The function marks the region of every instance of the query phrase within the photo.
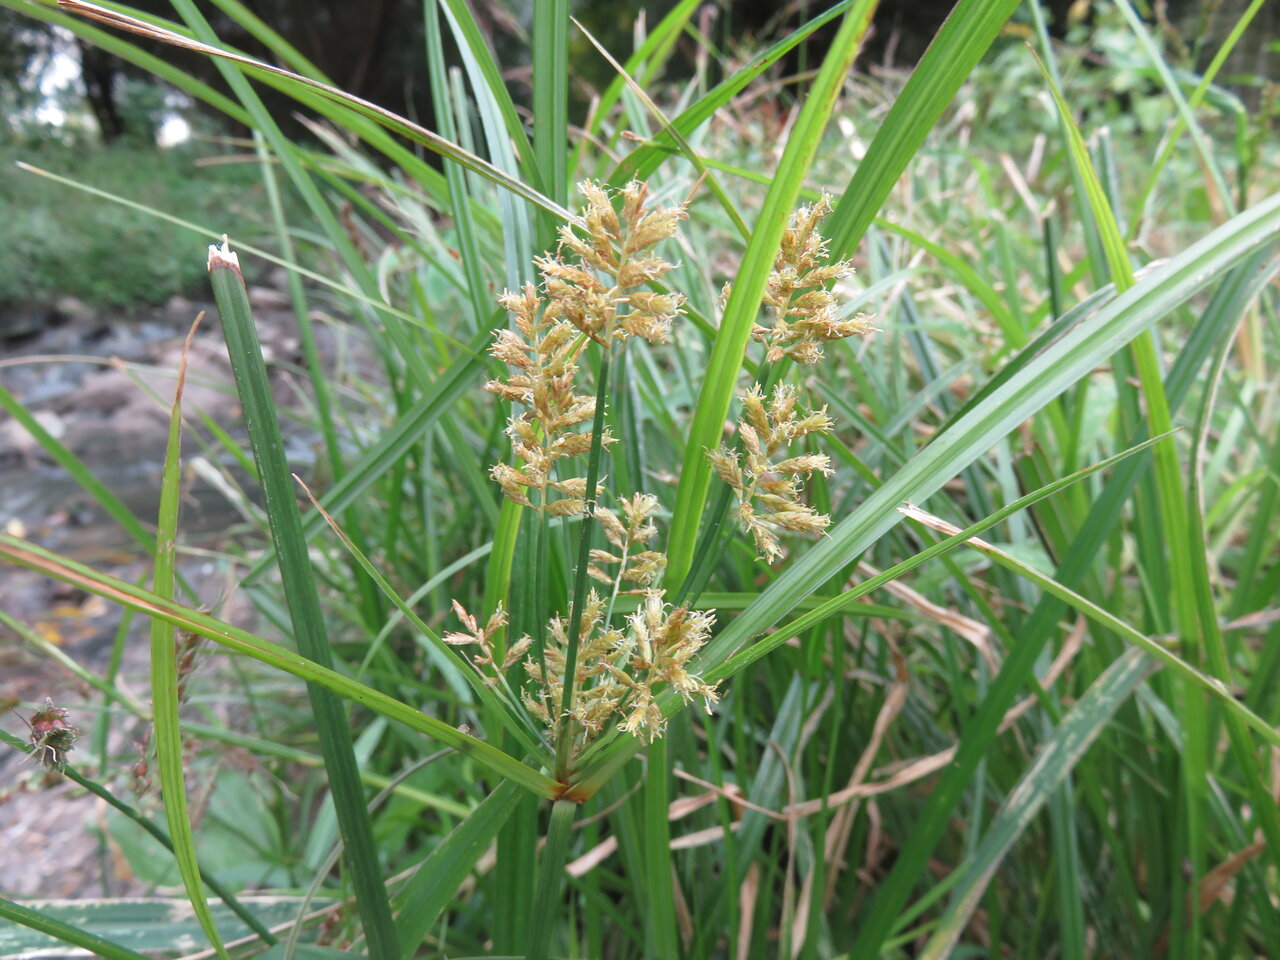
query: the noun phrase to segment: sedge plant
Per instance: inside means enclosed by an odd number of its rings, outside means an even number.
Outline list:
[[[267,855],[340,906],[322,937],[372,956],[946,956],[959,949],[1066,956],[1253,956],[1280,940],[1273,904],[1280,831],[1272,787],[1277,730],[1276,582],[1274,392],[1264,374],[1272,340],[1280,212],[1262,128],[1216,80],[1260,4],[1250,4],[1192,88],[1126,1],[1107,6],[1098,34],[1153,78],[1130,93],[1178,118],[1173,127],[1098,129],[1115,99],[1060,63],[1039,2],[1017,13],[1043,64],[1001,36],[1016,0],[961,0],[910,77],[885,80],[880,113],[843,96],[875,3],[843,1],[710,80],[711,44],[699,47],[695,77],[669,98],[656,78],[699,23],[696,2],[680,2],[641,38],[578,135],[569,124],[568,5],[536,4],[531,129],[467,5],[450,0],[423,5],[437,130],[347,95],[235,0],[217,3],[271,51],[271,64],[220,45],[199,6],[178,0],[176,17],[0,0],[111,49],[254,129],[268,197],[290,189],[308,210],[308,231],[290,231],[281,214],[274,253],[235,239],[242,256],[274,255],[289,271],[323,455],[309,482],[317,508],[301,512],[248,302],[228,246],[209,261],[246,415],[248,441],[221,431],[228,491],[252,474],[265,494],[258,539],[227,562],[269,626],[250,629],[198,610],[180,580],[145,589],[6,533],[0,554],[211,641],[247,672],[232,698],[250,729],[195,723],[163,695],[166,791],[183,790],[177,724],[246,749],[279,781],[306,787],[271,807],[281,835]],[[326,376],[312,324],[333,295],[371,349],[376,375]],[[742,99],[776,62],[825,27],[833,39],[792,110]],[[225,92],[67,10],[217,57]],[[74,917],[0,900],[0,915],[110,956],[133,956]],[[53,436],[32,434],[150,553],[157,538]],[[256,82],[286,90],[323,122],[306,145],[285,138],[254,92]],[[191,898],[210,869],[195,856],[202,834],[171,834]],[[1118,170],[1126,154],[1152,159],[1137,189]],[[309,698],[274,703],[283,676],[307,681]],[[102,681],[103,715],[135,707]],[[158,558],[171,544],[177,497],[169,497]],[[6,412],[39,429],[18,400],[0,392]],[[78,753],[42,753],[80,776]],[[366,787],[388,787],[387,802],[371,812]],[[322,268],[296,262],[319,239]],[[207,240],[227,225],[186,225]],[[446,157],[442,173],[413,148]]]

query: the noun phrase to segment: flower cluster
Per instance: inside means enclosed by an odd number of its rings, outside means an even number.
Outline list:
[[[684,301],[680,295],[644,289],[675,266],[653,253],[657,244],[673,235],[684,214],[681,208],[646,209],[647,187],[634,181],[621,191],[621,211],[616,211],[609,195],[600,185],[586,181],[579,188],[586,201],[582,216],[584,238],[567,225],[561,229],[559,253],[536,260],[542,285],[527,284],[520,292],[506,292],[498,302],[512,314],[514,328],[498,331],[490,353],[512,369],[510,376],[485,384],[488,390],[527,409],[510,419],[507,431],[521,465],[496,464],[490,474],[510,500],[563,517],[585,513],[585,477],[554,477],[556,462],[588,452],[592,438],[579,428],[595,415],[595,398],[575,392],[577,357],[585,337],[606,346],[636,335],[652,343],[665,342]],[[613,439],[606,429],[601,442],[608,445]],[[537,503],[529,497],[536,490]]]
[[[717,699],[716,691],[688,669],[689,661],[707,641],[716,616],[712,613],[664,604],[661,591],[645,590],[640,608],[629,617],[623,630],[609,626],[605,616],[606,601],[592,590],[579,619],[579,644],[569,711],[576,754],[617,721],[618,728],[648,742],[662,733],[666,723],[656,698],[659,685],[671,685],[687,702],[702,697],[708,709]],[[503,674],[523,658],[523,668],[535,685],[520,694],[527,711],[549,729],[553,740],[560,735],[567,716],[562,712],[570,626],[564,617],[551,618],[546,645],[540,656],[531,652],[534,641],[525,635],[505,653],[500,663],[496,661],[492,637],[507,621],[500,610],[483,627],[455,601],[454,608],[467,630],[444,635],[445,642],[458,646],[476,645],[480,651],[470,661],[490,685],[497,686]]]
[[[688,702],[701,698],[707,713],[718,697],[713,685],[706,684],[699,676],[688,671],[688,662],[706,643],[715,620],[714,611],[691,610],[683,606],[673,609],[663,601],[661,591],[650,591],[645,594],[642,606],[628,618],[628,630],[618,649],[627,669],[609,668],[617,680],[630,689],[630,697],[621,705],[627,716],[619,728],[634,734],[643,741],[650,742],[664,731],[665,720],[653,694],[656,684],[669,684]]]
[[[873,332],[870,318],[860,313],[846,320],[839,317],[835,299],[828,288],[834,282],[853,273],[848,260],[827,264],[828,246],[818,229],[822,218],[831,210],[831,198],[824,194],[817,203],[801,208],[795,215],[785,233],[766,287],[763,304],[773,312],[771,326],[758,325],[753,328],[752,339],[766,345],[766,360],[776,362],[787,356],[803,364],[816,364],[823,356],[821,343]],[[727,299],[732,286],[727,284],[721,299]]]
[[[688,670],[688,662],[707,641],[715,618],[713,613],[672,607],[662,601],[661,591],[647,591],[639,609],[627,618],[625,629],[611,628],[604,619],[605,601],[593,591],[584,607],[579,626],[580,646],[573,679],[574,691],[569,716],[572,721],[575,752],[579,752],[616,720],[621,730],[649,743],[663,732],[666,723],[656,698],[657,687],[668,683],[688,702],[701,697],[708,708],[718,699],[714,689]],[[527,708],[558,737],[566,718],[560,711],[565,683],[566,655],[569,642],[566,620],[552,619],[545,654],[545,667],[533,656],[525,657],[524,668],[539,689],[536,693],[527,690],[522,697]]]
[[[613,585],[624,581],[633,583],[642,588],[652,587],[662,576],[667,564],[666,555],[657,551],[636,548],[646,546],[658,533],[652,517],[658,506],[658,499],[650,494],[637,494],[631,498],[619,498],[619,506],[622,516],[607,508],[597,508],[595,515],[602,527],[607,539],[617,552],[594,549],[590,553],[592,564],[587,572],[596,580]],[[606,565],[617,565],[617,572],[612,576],[602,568]]]
[[[517,468],[501,462],[493,466],[490,473],[509,499],[526,506],[543,509],[554,515],[578,515],[584,511],[586,480],[582,477],[553,479],[555,462],[587,452],[592,438],[575,428],[594,417],[595,398],[574,392],[578,368],[574,360],[580,346],[579,337],[572,324],[552,317],[531,283],[521,293],[505,293],[498,302],[513,315],[515,329],[499,330],[490,353],[514,370],[505,381],[489,381],[486,389],[528,409],[509,420],[506,432],[522,465]],[[537,491],[540,499],[536,506],[529,498],[529,491]],[[601,442],[608,443],[613,439],[606,435]],[[552,501],[552,489],[559,495]]]
[[[830,459],[823,455],[777,456],[790,444],[810,434],[829,433],[834,425],[824,409],[806,413],[798,410],[795,387],[777,386],[767,403],[758,384],[741,397],[744,413],[738,424],[741,450],[722,446],[707,454],[713,469],[736,493],[738,518],[769,564],[785,556],[777,532],[821,533],[829,524],[829,519],[800,500],[802,479],[816,472],[831,474]],[[829,285],[853,273],[848,261],[825,264],[829,246],[819,231],[820,221],[831,209],[830,197],[824,194],[817,203],[799,209],[787,228],[767,283],[763,303],[773,314],[771,325],[755,325],[751,339],[765,345],[765,362],[774,363],[786,357],[811,366],[823,358],[822,343],[873,332],[869,317],[862,314],[841,320]],[[727,299],[732,286],[726,285],[723,298]]]
[[[616,212],[608,193],[598,184],[588,181],[578,185],[586,203],[582,216],[586,238],[579,237],[569,225],[560,228],[561,251],[555,256],[536,259],[549,300],[548,314],[571,323],[575,328],[606,347],[613,341],[636,336],[655,344],[669,340],[671,324],[679,314],[684,298],[677,294],[640,289],[661,278],[675,266],[652,252],[659,242],[672,237],[685,213],[681,208],[646,209],[647,186],[634,180],[621,190],[622,210]],[[565,260],[564,251],[574,254],[577,260]]]
[[[690,666],[711,635],[715,613],[667,603],[659,585],[668,561],[654,547],[658,499],[648,493],[618,498],[616,508],[589,508],[586,479],[562,476],[558,462],[592,450],[592,437],[581,426],[596,418],[596,399],[575,391],[580,351],[593,342],[605,349],[636,336],[654,344],[666,342],[684,299],[659,287],[674,265],[654,253],[657,244],[673,236],[684,213],[681,208],[648,209],[646,186],[633,182],[614,195],[589,181],[579,186],[585,205],[577,224],[561,228],[558,252],[535,260],[541,281],[499,298],[512,317],[512,327],[498,332],[490,352],[510,368],[508,376],[485,387],[521,408],[507,423],[517,462],[493,466],[492,475],[512,501],[554,515],[595,517],[609,546],[590,550],[586,574],[612,588],[607,598],[592,590],[569,617],[553,617],[536,640],[526,635],[503,651],[497,639],[508,622],[501,608],[483,625],[454,602],[463,630],[445,635],[445,643],[471,648],[471,664],[491,686],[501,689],[514,713],[523,710],[549,730],[561,777],[591,743],[614,728],[650,743],[665,731],[662,692],[674,692],[688,702],[700,699],[709,711],[718,694]],[[814,473],[832,473],[828,456],[787,451],[790,446],[833,428],[825,409],[803,411],[795,386],[781,385],[767,392],[757,385],[743,395],[737,445],[708,453],[713,469],[737,494],[737,516],[768,562],[783,557],[779,532],[820,533],[830,520],[801,501],[803,481]],[[824,265],[829,250],[817,227],[832,206],[825,195],[820,202],[799,210],[786,232],[763,298],[772,323],[754,327],[751,337],[765,346],[767,361],[818,362],[824,343],[871,331],[867,316],[840,319],[830,285],[851,272],[847,261]],[[613,604],[623,592],[639,597],[636,609],[624,619],[613,619]],[[518,663],[528,681],[508,681]],[[604,429],[599,442],[613,440]]]
[[[828,433],[834,424],[824,409],[806,413],[798,408],[796,388],[779,384],[766,403],[758,385],[742,395],[743,413],[737,428],[745,456],[722,446],[709,454],[711,464],[716,473],[736,492],[738,517],[768,562],[772,563],[784,556],[775,529],[793,532],[821,532],[829,523],[829,518],[800,501],[802,479],[816,471],[828,476],[831,472],[830,460],[826,455],[806,454],[777,458],[790,444],[812,434]]]

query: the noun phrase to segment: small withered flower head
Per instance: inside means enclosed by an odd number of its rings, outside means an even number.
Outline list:
[[[482,628],[478,622],[458,601],[454,599],[452,607],[465,629],[444,634],[441,639],[447,644],[454,646],[475,646],[479,648],[479,653],[470,657],[471,663],[488,682],[494,680],[495,655],[494,636],[507,625],[507,615],[500,604]],[[524,648],[517,644],[507,653],[498,671],[505,670],[523,655]]]
[[[820,454],[785,455],[787,445],[812,434],[829,434],[834,424],[824,409],[806,412],[799,408],[796,388],[782,383],[767,400],[757,384],[741,396],[743,414],[737,426],[744,450],[741,455],[722,446],[707,454],[714,472],[734,490],[737,500],[737,514],[743,529],[751,535],[766,562],[773,563],[785,556],[776,530],[800,533],[822,533],[830,520],[800,500],[802,480],[816,472],[831,475],[830,457]]]
[[[780,248],[766,286],[763,303],[773,312],[772,323],[753,327],[752,340],[765,344],[767,361],[776,362],[787,356],[802,364],[815,365],[823,356],[822,343],[874,332],[870,318],[860,313],[848,319],[840,318],[836,300],[829,288],[835,282],[852,275],[853,269],[847,260],[827,264],[828,244],[820,232],[821,221],[831,210],[831,197],[823,193],[819,201],[797,211],[783,236]],[[721,296],[724,302],[733,286],[727,283]]]
[[[79,730],[69,722],[69,711],[56,706],[50,698],[46,698],[45,705],[26,721],[30,732],[30,743],[33,749],[32,756],[40,761],[46,768],[61,771],[65,769],[68,754],[79,737]]]

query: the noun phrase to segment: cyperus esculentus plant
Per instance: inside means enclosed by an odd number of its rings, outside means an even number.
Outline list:
[[[673,236],[684,211],[678,208],[646,210],[646,187],[633,181],[620,192],[620,210],[598,184],[582,184],[584,237],[564,226],[558,253],[535,261],[543,280],[499,299],[513,316],[514,329],[498,331],[491,353],[512,368],[506,379],[490,381],[485,388],[524,408],[510,418],[507,429],[518,463],[495,465],[490,473],[510,500],[548,516],[584,517],[583,537],[596,520],[611,548],[586,551],[586,575],[610,586],[608,598],[581,588],[570,616],[552,616],[540,641],[525,635],[501,654],[495,639],[508,620],[500,608],[484,626],[455,603],[466,630],[446,635],[449,644],[476,648],[471,663],[488,681],[545,727],[569,770],[586,747],[614,728],[648,742],[662,734],[666,720],[657,694],[671,688],[686,702],[700,698],[709,711],[718,694],[690,665],[711,634],[715,612],[668,604],[657,585],[666,569],[666,555],[652,548],[660,502],[652,493],[617,497],[617,509],[593,508],[597,493],[588,477],[559,475],[567,461],[615,442],[596,414],[597,399],[576,391],[582,351],[593,343],[606,351],[636,335],[655,345],[666,342],[683,303],[681,295],[648,289],[674,267],[653,251],[658,243]],[[783,558],[778,532],[821,532],[829,520],[801,500],[801,480],[815,472],[830,473],[830,459],[819,453],[788,453],[788,445],[832,429],[827,413],[800,410],[797,389],[784,383],[767,390],[757,383],[742,395],[741,451],[722,448],[708,453],[717,472],[737,493],[737,515],[769,563]],[[830,203],[826,198],[799,211],[785,237],[764,297],[772,323],[756,327],[753,338],[766,345],[766,363],[778,369],[787,358],[810,365],[822,358],[821,344],[871,330],[867,317],[840,318],[828,285],[851,272],[847,263],[821,264],[827,248],[817,228]],[[613,608],[620,593],[641,596],[640,607],[615,626]],[[530,685],[508,684],[506,673],[520,662]],[[594,435],[581,426],[595,420]]]

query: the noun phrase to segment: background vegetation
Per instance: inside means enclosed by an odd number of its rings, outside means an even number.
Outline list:
[[[529,102],[513,99],[478,21],[462,3],[426,4],[420,73],[430,79],[431,130],[243,59],[212,58],[229,95],[93,23],[36,3],[4,0],[5,7],[64,25],[135,60],[252,131],[254,148],[222,183],[194,179],[172,200],[202,245],[226,230],[245,264],[264,252],[288,263],[320,451],[309,482],[327,513],[298,503],[251,314],[228,253],[214,256],[212,278],[249,434],[218,452],[229,491],[251,476],[263,493],[219,558],[258,610],[248,629],[204,612],[172,562],[180,552],[178,406],[158,513],[144,524],[97,491],[156,564],[145,588],[0,534],[0,554],[151,617],[151,704],[142,704],[96,673],[72,721],[149,734],[158,791],[136,796],[136,752],[78,745],[65,771],[114,805],[106,828],[140,877],[185,891],[212,949],[275,955],[678,957],[1266,956],[1280,940],[1276,596],[1280,594],[1275,284],[1280,223],[1273,87],[1262,74],[1222,72],[1264,5],[1241,8],[1216,44],[1180,43],[1173,27],[1122,1],[1059,15],[1055,42],[1040,4],[962,0],[915,70],[850,73],[875,3],[845,2],[755,50],[715,44],[684,2],[609,51],[626,65],[584,112],[571,111],[567,4],[538,4],[532,17]],[[669,599],[716,610],[716,632],[692,664],[721,694],[709,716],[666,695],[667,735],[645,745],[613,728],[573,763],[440,637],[460,627],[451,600],[484,620],[502,604],[512,620],[497,649],[528,633],[539,650],[551,616],[581,605],[584,550],[605,543],[593,523],[542,517],[503,498],[486,471],[509,458],[506,405],[480,385],[505,373],[485,349],[508,321],[495,296],[539,278],[533,264],[578,207],[571,184],[589,178],[620,188],[636,176],[659,204],[689,204],[661,284],[689,298],[672,348],[633,342],[613,356],[583,347],[579,390],[602,393],[591,446],[571,471],[613,494],[655,493]],[[834,435],[807,441],[837,469],[807,483],[806,499],[834,522],[823,538],[787,538],[787,559],[771,568],[725,515],[730,497],[705,463],[754,378],[789,381],[838,422]],[[837,287],[843,317],[874,313],[874,336],[829,344],[825,365],[767,364],[749,340],[789,216],[827,189],[838,197],[824,228],[833,259],[851,257],[858,273]],[[0,900],[0,918],[115,958],[174,944],[169,915],[137,919]],[[337,294],[377,364],[328,366],[313,348],[308,303]],[[324,70],[229,0],[217,4],[285,68],[323,83]],[[323,123],[283,131],[257,91],[281,90]],[[217,44],[199,9],[182,0],[174,22],[138,15],[174,35]],[[138,237],[147,265],[168,277],[176,242]],[[812,33],[806,74],[771,68]],[[45,436],[45,447],[88,485],[92,475]],[[90,167],[73,178],[131,194]],[[14,192],[22,217],[39,218],[33,193]],[[271,906],[239,896],[253,888],[282,894]],[[22,230],[29,248],[58,232]]]

